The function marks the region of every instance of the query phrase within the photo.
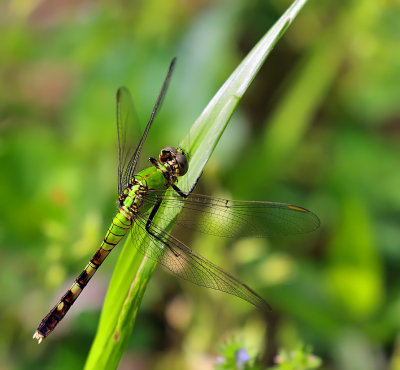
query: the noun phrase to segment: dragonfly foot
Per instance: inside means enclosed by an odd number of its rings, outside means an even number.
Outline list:
[[[38,344],[40,344],[42,341],[44,337],[43,335],[42,335],[36,330],[33,336],[33,339],[37,339],[38,340]]]

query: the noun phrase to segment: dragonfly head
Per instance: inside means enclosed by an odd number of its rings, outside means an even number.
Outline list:
[[[187,173],[188,167],[188,162],[185,153],[180,149],[175,148],[171,146],[167,146],[161,150],[159,157],[159,161],[163,164],[168,164],[175,168],[175,176],[182,176]]]

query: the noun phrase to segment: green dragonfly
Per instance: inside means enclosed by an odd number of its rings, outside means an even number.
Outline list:
[[[162,149],[158,159],[149,158],[151,166],[135,174],[142,149],[152,123],[162,103],[175,65],[175,58],[170,66],[144,132],[136,146],[126,145],[128,128],[136,123],[131,95],[125,87],[120,88],[117,93],[117,126],[119,150],[118,180],[119,209],[110,226],[100,247],[66,293],[40,323],[33,336],[39,343],[52,332],[68,311],[99,267],[112,250],[128,232],[132,232],[132,241],[142,240],[138,233],[144,232],[148,247],[143,251],[139,244],[135,245],[143,254],[158,262],[176,275],[198,285],[222,291],[239,297],[264,310],[270,310],[269,305],[254,291],[246,285],[197,253],[153,222],[158,211],[164,207],[183,207],[184,213],[176,220],[176,224],[210,234],[224,237],[243,236],[257,236],[261,237],[299,234],[314,231],[319,225],[319,219],[315,214],[301,207],[282,203],[258,201],[236,201],[216,198],[192,193],[194,186],[186,194],[178,185],[178,178],[186,173],[189,167],[187,155],[183,149],[169,146]],[[169,188],[173,188],[172,192],[165,192]]]

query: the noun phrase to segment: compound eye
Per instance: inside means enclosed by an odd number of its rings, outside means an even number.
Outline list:
[[[186,156],[183,154],[178,153],[176,156],[176,160],[180,170],[180,174],[178,175],[182,176],[187,173],[188,169],[188,162]]]
[[[166,154],[168,153],[177,154],[177,149],[171,146],[168,146],[166,147],[161,150],[161,155]]]
[[[159,158],[161,162],[164,162],[169,160],[172,159],[173,156],[174,158],[177,152],[177,149],[171,146],[166,146],[168,147],[163,148],[160,153]]]

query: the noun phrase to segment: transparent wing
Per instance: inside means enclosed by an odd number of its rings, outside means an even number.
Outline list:
[[[128,163],[130,163],[135,156],[135,150],[138,146],[140,135],[140,125],[134,106],[131,95],[128,89],[124,87],[118,89],[116,98],[117,108],[117,125],[118,145],[119,149],[118,154],[118,194],[120,194],[127,183],[127,177],[129,179]]]
[[[176,58],[174,58],[170,65],[159,94],[152,111],[151,115],[144,132],[133,154],[131,156],[131,150],[126,149],[126,145],[125,135],[128,125],[134,124],[132,112],[134,112],[132,100],[130,93],[126,88],[120,88],[117,93],[117,123],[119,147],[119,165],[118,169],[119,185],[119,195],[134,174],[139,157],[140,157],[143,146],[152,123],[158,111],[161,106],[167,90],[174,68],[176,62]]]
[[[199,194],[191,194],[186,200],[175,193],[169,192],[164,194],[157,191],[149,191],[144,201],[153,205],[162,196],[168,203],[163,202],[160,208],[166,207],[171,208],[183,207],[183,210],[174,224],[193,229],[209,234],[224,237],[247,236],[255,236],[260,237],[302,234],[316,230],[320,224],[318,217],[307,209],[297,206],[283,203],[260,201],[240,201],[215,198]]]
[[[259,295],[246,285],[237,279],[192,250],[187,246],[159,227],[155,224],[151,224],[149,230],[149,234],[146,230],[147,217],[138,213],[136,224],[132,229],[132,240],[143,240],[143,233],[138,233],[140,228],[146,231],[145,238],[149,245],[145,251],[143,247],[139,247],[140,252],[152,259],[158,262],[177,276],[198,285],[205,287],[222,291],[237,296],[266,311],[270,311],[270,307]],[[137,247],[141,244],[137,243]]]

